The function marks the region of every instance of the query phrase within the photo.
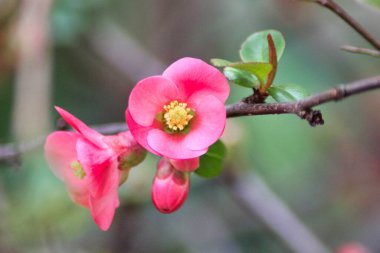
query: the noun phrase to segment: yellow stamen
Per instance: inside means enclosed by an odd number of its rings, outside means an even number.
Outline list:
[[[86,175],[86,174],[81,164],[77,161],[73,161],[70,166],[73,172],[74,176],[80,179],[83,179]]]
[[[163,106],[164,112],[164,121],[167,127],[172,130],[175,131],[182,131],[189,124],[190,120],[194,117],[193,112],[190,108],[187,108],[187,103],[183,103],[179,102],[176,99],[168,104]]]

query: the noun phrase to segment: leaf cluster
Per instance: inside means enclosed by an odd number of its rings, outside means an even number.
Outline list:
[[[308,92],[301,86],[294,84],[284,84],[274,85],[274,81],[277,69],[277,65],[285,50],[285,40],[283,36],[279,31],[273,30],[266,30],[254,33],[247,38],[242,44],[239,53],[241,61],[237,62],[233,62],[223,59],[216,58],[211,59],[211,63],[222,70],[227,79],[233,84],[243,87],[253,89],[254,93],[258,93],[265,98],[269,96],[279,103],[293,102],[304,98],[308,96]],[[226,153],[226,148],[220,140],[211,146],[206,154],[201,157],[200,163],[200,167],[195,173],[201,176],[208,178],[215,177],[221,173],[223,166],[223,159]]]

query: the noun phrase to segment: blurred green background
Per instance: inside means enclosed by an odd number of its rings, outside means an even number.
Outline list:
[[[111,0],[0,0],[0,143],[34,143],[53,130],[58,117],[52,105],[59,105],[89,124],[123,122],[129,93],[137,81],[147,76],[159,74],[173,61],[186,56],[196,57],[208,61],[213,57],[237,60],[240,44],[253,32],[275,28],[283,33],[287,44],[275,82],[276,84],[293,83],[303,85],[312,94],[336,85],[379,74],[380,61],[366,56],[354,55],[339,50],[340,45],[369,46],[353,30],[330,12],[314,4],[289,0],[252,1],[248,0],[143,0],[139,1]],[[184,206],[175,214],[163,215],[156,211],[150,199],[150,188],[158,158],[151,156],[140,166],[132,170],[127,183],[120,188],[121,203],[109,232],[101,232],[94,223],[88,211],[71,202],[62,183],[51,173],[44,160],[41,144],[24,154],[20,158],[3,161],[0,166],[0,253],[35,252],[74,253],[139,252],[187,253],[196,252],[246,252],[271,253],[290,252],[257,218],[249,216],[233,199],[219,180],[205,180],[193,175],[190,195]],[[226,131],[223,137],[228,147],[228,164],[239,172],[256,173],[262,176],[268,184],[291,209],[329,248],[334,249],[346,241],[359,241],[375,252],[380,252],[380,132],[380,91],[373,91],[336,103],[331,103],[320,107],[325,119],[325,125],[314,128],[293,115],[247,117],[228,120]],[[379,22],[380,14],[352,1],[340,0],[341,4],[372,33],[380,37]],[[229,104],[249,95],[249,90],[233,85]]]

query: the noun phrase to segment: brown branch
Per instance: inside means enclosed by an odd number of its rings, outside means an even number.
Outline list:
[[[25,141],[18,143],[11,143],[0,145],[0,163],[4,163],[13,166],[20,166],[20,160],[22,154],[23,154],[41,147],[45,141],[47,135],[41,135],[41,136],[31,140]],[[101,133],[107,135],[115,134],[127,130],[127,126],[125,122],[121,123],[112,123],[96,125],[90,127]]]
[[[343,50],[352,53],[363,54],[376,57],[380,57],[380,51],[376,50],[374,50],[366,48],[362,48],[349,45],[342,45],[341,48]]]
[[[323,92],[313,95],[305,99],[292,103],[273,103],[267,104],[263,103],[257,104],[248,103],[244,102],[240,102],[226,106],[227,114],[227,118],[242,116],[267,115],[278,114],[295,114],[309,122],[313,126],[323,124],[322,116],[320,112],[312,109],[315,106],[323,104],[328,102],[340,100],[349,96],[357,94],[374,89],[380,88],[380,76],[370,78],[361,80],[345,85],[341,85]],[[37,148],[43,144],[46,136],[40,136],[40,137],[30,141],[0,145],[0,162],[17,165],[16,161],[18,161],[20,155]],[[125,123],[108,123],[110,124],[94,125],[91,127],[103,134],[114,134],[128,129]]]
[[[350,26],[366,40],[375,48],[380,51],[380,42],[374,37],[352,17],[338,4],[333,0],[310,0],[330,10],[340,17],[343,20]]]
[[[332,101],[337,101],[352,95],[358,94],[373,89],[380,88],[380,76],[376,76],[371,78],[361,80],[351,83],[335,87],[328,90],[311,96],[293,103],[281,103],[259,104],[252,104],[244,102],[240,102],[227,106],[227,117],[249,116],[258,115],[283,114],[295,114],[302,118],[307,120],[312,126],[323,124],[322,116],[319,111],[312,110],[313,107]]]

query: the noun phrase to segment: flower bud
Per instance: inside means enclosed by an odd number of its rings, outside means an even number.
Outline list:
[[[136,166],[142,162],[145,158],[147,153],[145,149],[140,146],[135,140],[129,131],[125,132],[123,132],[118,135],[119,141],[119,145],[124,148],[123,149],[120,154],[119,157],[119,168],[122,170],[128,170],[133,167]]]
[[[147,153],[146,150],[145,150],[139,146],[138,148],[132,149],[127,150],[121,154],[120,153],[119,160],[119,168],[122,170],[128,170],[133,167],[136,166],[142,162],[145,158]]]
[[[152,200],[154,204],[159,211],[163,213],[171,213],[175,211],[180,208],[185,201],[188,193],[190,180],[189,173],[177,170],[174,167],[167,158],[161,158],[159,162],[152,189]]]
[[[174,159],[170,159],[170,163],[174,166],[174,168],[180,171],[187,172],[192,172],[196,170],[199,166],[199,157],[195,157],[197,158],[187,159],[176,160]]]

